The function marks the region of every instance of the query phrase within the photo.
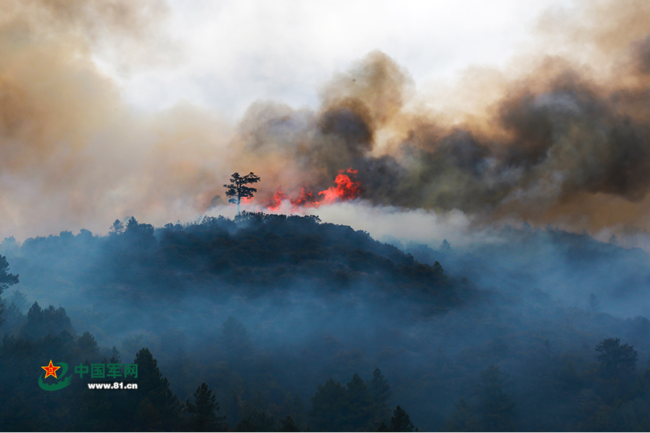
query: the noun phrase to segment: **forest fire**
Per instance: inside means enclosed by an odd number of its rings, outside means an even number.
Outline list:
[[[300,207],[318,207],[324,204],[330,204],[341,201],[348,201],[357,198],[361,192],[361,183],[355,180],[351,179],[350,175],[355,175],[359,172],[350,168],[347,170],[341,170],[334,180],[335,185],[314,195],[312,191],[302,188],[299,196],[294,198],[287,197],[285,193],[279,189],[272,198],[272,204],[268,206],[268,210],[273,211],[278,211],[283,201],[289,201],[294,209]]]

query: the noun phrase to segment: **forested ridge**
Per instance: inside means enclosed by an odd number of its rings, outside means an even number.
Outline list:
[[[446,275],[439,263],[422,264],[393,246],[375,241],[367,233],[355,231],[351,228],[319,223],[316,217],[306,217],[244,213],[234,221],[224,218],[205,217],[200,223],[183,226],[170,224],[157,230],[148,224],[140,224],[133,218],[124,226],[117,220],[109,236],[100,239],[84,229],[77,237],[66,231],[59,235],[26,240],[12,264],[36,285],[53,278],[52,273],[69,283],[90,287],[94,293],[99,289],[109,299],[128,297],[130,301],[149,296],[173,297],[193,292],[207,292],[229,296],[236,293],[252,297],[275,290],[285,290],[303,283],[323,292],[341,292],[352,287],[369,286],[378,297],[387,295],[426,300],[421,306],[425,315],[460,304],[476,290],[467,280],[457,281]]]
[[[650,429],[650,321],[643,317],[620,318],[602,311],[597,302],[607,299],[599,291],[590,304],[575,305],[545,289],[526,285],[532,273],[498,280],[509,271],[493,257],[498,248],[504,261],[518,247],[492,247],[466,254],[445,242],[439,249],[416,244],[400,248],[373,240],[367,233],[305,217],[245,213],[234,220],[207,217],[193,224],[172,224],[159,228],[132,219],[116,221],[107,237],[86,232],[29,239],[19,245],[7,238],[0,247],[5,266],[0,269],[3,301],[0,395],[0,427],[4,430],[155,430],[310,431],[515,430],[642,430]],[[49,392],[38,387],[39,376],[49,361],[68,363],[71,372],[97,364],[138,364],[138,377],[100,380],[139,384],[137,390],[88,390],[97,379],[76,375],[66,388]],[[604,255],[614,261],[619,253],[642,257],[642,253],[604,245],[585,236],[573,238],[558,231],[532,232],[514,232],[530,245],[550,237],[571,250],[573,259],[587,263]]]

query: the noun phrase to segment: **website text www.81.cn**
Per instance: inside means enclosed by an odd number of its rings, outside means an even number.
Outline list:
[[[131,390],[138,389],[137,383],[114,382],[115,383],[88,383],[88,389],[110,389],[114,390],[129,389]]]

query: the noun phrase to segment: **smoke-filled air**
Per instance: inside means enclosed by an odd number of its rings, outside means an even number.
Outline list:
[[[648,431],[650,425],[650,1],[532,1],[524,35],[499,61],[462,64],[450,74],[427,76],[411,58],[436,57],[434,46],[465,46],[450,33],[447,39],[424,41],[403,55],[392,45],[402,13],[417,5],[377,2],[376,8],[391,17],[373,21],[375,3],[321,4],[224,2],[205,3],[149,0],[10,0],[0,2],[0,240],[0,431],[566,431]],[[494,20],[493,27],[519,28],[516,17],[476,16],[480,10],[526,7],[501,1],[488,6],[467,2],[449,16],[472,37],[471,23]],[[272,39],[287,22],[298,27],[283,34],[303,40],[300,54],[280,44],[271,49],[282,60],[250,59],[237,63],[237,52]],[[350,59],[340,46],[357,46],[371,28],[387,40]],[[319,33],[333,15],[342,21],[312,47],[304,29]],[[197,38],[206,58],[193,59],[183,34]],[[216,9],[215,23],[204,30],[200,11]],[[197,30],[180,26],[178,15],[195,17]],[[210,74],[190,69],[196,63],[220,65]],[[232,39],[206,40],[221,25]],[[233,30],[250,24],[257,26],[248,39]],[[133,102],[139,98],[168,101],[147,106]],[[414,36],[425,21],[412,24]]]

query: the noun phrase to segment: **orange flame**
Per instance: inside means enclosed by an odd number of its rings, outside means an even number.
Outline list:
[[[317,205],[316,199],[311,191],[306,191],[305,188],[301,188],[301,192],[299,198],[289,200],[294,207],[302,206],[303,207],[313,207]]]
[[[283,201],[287,199],[286,195],[279,189],[278,190],[275,194],[272,199],[272,204],[268,206],[268,209],[272,211],[278,211],[280,206],[282,202]]]
[[[335,180],[336,186],[331,187],[326,190],[319,193],[319,195],[323,195],[324,197],[318,204],[330,204],[339,201],[346,201],[354,199],[358,197],[361,191],[361,184],[350,179],[349,175],[346,175],[344,170],[341,170]],[[351,174],[355,174],[359,172],[351,168],[346,171]]]
[[[267,208],[272,211],[278,211],[282,202],[288,200],[294,209],[301,207],[318,207],[324,204],[329,204],[341,201],[348,201],[357,198],[361,192],[361,183],[351,179],[348,174],[354,175],[358,173],[358,170],[354,170],[350,168],[347,170],[341,170],[334,180],[335,185],[325,190],[319,192],[315,197],[312,191],[302,188],[299,196],[295,198],[289,198],[279,189],[272,198],[271,203]]]

